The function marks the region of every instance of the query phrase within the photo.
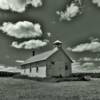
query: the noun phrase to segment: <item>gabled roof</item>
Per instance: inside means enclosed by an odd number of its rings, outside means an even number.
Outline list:
[[[46,52],[36,55],[24,61],[21,65],[23,65],[36,62],[43,61],[45,60],[58,51],[58,48],[54,48],[53,50],[50,50]]]
[[[51,56],[58,51],[58,48],[57,47],[52,50],[50,50],[46,52],[33,56],[30,58],[24,61],[21,65],[24,65],[37,62],[41,61],[45,61],[46,60]],[[66,53],[62,48],[62,51],[71,62],[73,62],[70,57],[66,54]]]

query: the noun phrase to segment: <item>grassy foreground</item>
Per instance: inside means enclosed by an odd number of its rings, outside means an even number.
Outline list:
[[[66,82],[54,83],[38,82],[31,80],[25,80],[9,78],[0,78],[0,100],[100,100],[100,80],[98,79],[97,79],[90,81],[80,81]]]

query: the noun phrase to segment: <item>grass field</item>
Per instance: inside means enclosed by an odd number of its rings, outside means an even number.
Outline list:
[[[0,78],[0,100],[100,100],[100,79],[96,79],[91,81],[82,81],[66,82],[54,83],[38,82],[31,80],[25,80],[9,78]]]

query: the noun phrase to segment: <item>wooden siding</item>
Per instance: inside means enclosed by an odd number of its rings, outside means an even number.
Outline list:
[[[57,76],[61,76],[65,77],[66,76],[70,76],[72,72],[71,69],[71,61],[66,57],[64,53],[59,50],[59,51],[52,56],[48,59],[47,60],[47,75],[48,77]],[[67,64],[68,68],[69,69],[65,70],[65,64]],[[56,63],[54,64],[52,64],[52,61]]]
[[[69,59],[68,58],[65,54],[66,53],[62,52],[62,48],[61,51],[59,47],[59,50],[51,56],[46,60],[45,61],[41,61],[25,65],[22,66],[23,70],[22,74],[29,75],[27,76],[34,77],[46,77],[61,76],[63,77],[70,76],[72,72],[71,64],[73,62]],[[39,70],[37,73],[36,69],[38,65],[38,70]],[[65,64],[68,68],[66,70],[65,68]]]
[[[31,77],[46,77],[46,64],[45,63],[47,62],[44,61],[42,62],[34,63],[25,65],[24,67],[23,65],[24,68],[21,74],[30,76]],[[38,66],[38,70],[37,72],[37,68]]]

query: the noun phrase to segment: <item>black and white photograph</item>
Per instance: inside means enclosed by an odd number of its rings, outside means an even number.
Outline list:
[[[0,0],[0,100],[100,100],[100,0]]]

